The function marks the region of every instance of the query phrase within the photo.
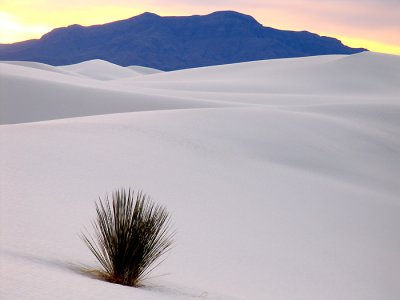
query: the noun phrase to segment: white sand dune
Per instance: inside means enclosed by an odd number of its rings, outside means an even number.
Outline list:
[[[143,77],[135,79],[136,84],[144,87],[196,91],[220,92],[282,94],[302,94],[335,95],[374,94],[378,95],[391,93],[397,96],[400,91],[398,83],[400,79],[400,56],[366,52],[349,56],[341,55],[332,55],[303,58],[281,59],[251,62],[202,68],[189,69],[180,71],[163,73],[149,77]],[[133,82],[129,78],[120,82]],[[372,83],[367,86],[365,82]]]
[[[5,63],[19,66],[37,69],[44,71],[48,71],[58,73],[65,75],[83,77],[79,75],[81,74],[67,71],[60,68],[45,64],[36,62],[24,61],[0,61],[1,64]]]
[[[0,72],[1,96],[0,124],[27,122],[92,115],[133,111],[210,107],[222,106],[217,100],[199,100],[180,96],[156,95],[136,89],[124,88],[114,84],[87,78],[72,77],[64,74],[51,73],[26,66],[20,66],[0,63]]]
[[[128,66],[127,68],[138,73],[140,75],[146,75],[162,73],[163,71],[157,69],[146,67],[140,66],[136,66],[137,65],[133,66]]]
[[[350,56],[325,56],[294,59],[263,61],[169,72],[125,78],[124,75],[132,75],[133,71],[110,63],[97,60],[59,68],[83,77],[84,73],[79,71],[81,67],[101,77],[109,76],[110,81],[100,81],[93,78],[86,78],[66,76],[53,72],[51,76],[46,72],[30,67],[25,61],[19,66],[0,63],[0,72],[1,84],[5,87],[2,92],[0,119],[0,124],[28,122],[100,114],[151,110],[248,105],[301,105],[350,103],[375,104],[384,94],[386,103],[397,104],[399,91],[400,57],[375,53],[363,53]]]
[[[400,57],[373,53],[348,56],[329,56],[256,62],[162,73],[106,81],[65,75],[20,65],[0,64],[2,121],[0,128],[0,242],[0,295],[6,299],[200,299],[351,300],[397,300],[400,296],[400,201],[400,96]],[[171,212],[177,232],[176,246],[154,275],[169,274],[149,279],[145,289],[129,288],[100,281],[84,276],[75,270],[74,264],[96,264],[93,258],[78,237],[80,230],[94,218],[94,200],[121,186],[142,188]],[[106,64],[112,78],[118,72]]]
[[[154,69],[143,67],[137,66],[127,67],[127,68],[119,66],[103,60],[96,59],[94,60],[86,61],[81,63],[59,67],[59,69],[83,75],[90,78],[100,80],[110,80],[129,77],[133,77],[161,72],[161,71]]]

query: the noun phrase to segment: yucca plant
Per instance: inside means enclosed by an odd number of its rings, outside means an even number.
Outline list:
[[[82,233],[81,238],[100,263],[102,268],[95,273],[107,281],[119,284],[138,287],[150,272],[160,263],[159,259],[171,248],[173,241],[173,234],[170,230],[170,216],[165,208],[152,202],[145,194],[140,191],[136,193],[132,190],[121,189],[112,193],[112,201],[106,196],[104,200],[100,199],[96,204],[97,217],[93,223],[94,235]]]

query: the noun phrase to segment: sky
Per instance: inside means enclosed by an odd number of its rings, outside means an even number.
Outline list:
[[[373,51],[395,54],[400,55],[400,0],[228,0],[148,0],[142,1],[128,0],[0,0],[0,43],[11,43],[40,37],[54,28],[75,24],[88,25],[100,24],[128,18],[147,11],[156,13],[162,16],[173,16],[200,14],[206,14],[220,10],[233,10],[251,15],[265,26],[289,30],[307,30],[322,35],[331,36],[342,40],[344,44],[354,47],[363,47]]]

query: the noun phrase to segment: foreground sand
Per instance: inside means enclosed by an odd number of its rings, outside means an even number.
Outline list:
[[[255,62],[162,73],[137,67],[123,68],[101,61],[92,61],[68,67],[55,67],[25,62],[0,63],[1,104],[0,119],[0,214],[0,295],[6,299],[253,299],[394,300],[400,298],[400,183],[400,57],[374,53],[363,53],[350,56],[328,56]],[[76,272],[74,265],[96,263],[77,235],[84,226],[90,226],[96,198],[122,186],[144,189],[156,201],[168,207],[177,230],[176,246],[143,289],[128,288],[95,280]]]

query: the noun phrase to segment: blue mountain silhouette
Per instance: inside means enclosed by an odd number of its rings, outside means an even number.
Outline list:
[[[259,23],[251,16],[232,11],[219,11],[204,16],[170,17],[162,17],[152,13],[146,13],[127,19],[106,24],[86,27],[77,25],[54,29],[37,40],[32,40],[11,44],[0,44],[0,60],[15,60],[34,61],[54,65],[62,65],[71,64],[93,59],[103,59],[122,66],[139,65],[165,70],[171,70],[276,58],[283,58],[330,54],[352,54],[367,50],[360,48],[351,48],[344,45],[337,39],[318,35],[305,31],[293,31],[279,30],[264,26]]]

